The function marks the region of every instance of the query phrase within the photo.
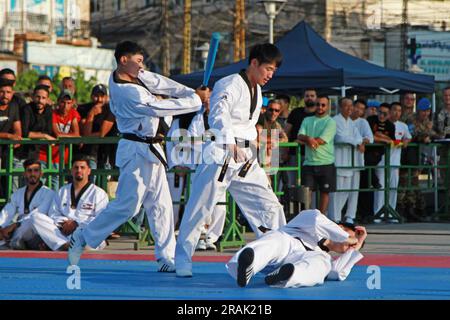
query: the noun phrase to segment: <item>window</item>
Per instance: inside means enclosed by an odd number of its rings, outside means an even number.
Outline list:
[[[90,0],[90,12],[92,13],[99,12],[100,10],[100,0]]]

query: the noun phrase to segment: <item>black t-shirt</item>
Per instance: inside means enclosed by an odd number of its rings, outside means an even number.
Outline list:
[[[378,116],[374,115],[369,117],[368,116],[367,120],[374,135],[377,131],[387,136],[393,140],[395,140],[395,124],[388,120],[384,122],[380,122]],[[378,152],[384,154],[384,147],[370,147],[369,151],[376,152]]]
[[[22,131],[23,137],[28,137],[30,132],[39,132],[51,135],[53,135],[52,126],[52,110],[51,106],[47,105],[44,107],[44,111],[40,114],[37,109],[36,105],[34,103],[30,103],[24,107],[21,113]]]
[[[9,104],[6,110],[0,110],[0,132],[5,133],[13,133],[13,123],[17,121],[20,121],[20,117],[19,108],[16,104]]]
[[[39,132],[44,133],[49,135],[53,135],[52,124],[52,110],[51,106],[47,105],[44,107],[44,111],[41,113],[38,112],[36,105],[33,102],[25,106],[24,105],[20,111],[20,115],[22,127],[22,135],[24,138],[28,138],[30,132]],[[22,159],[29,158],[37,158],[39,155],[39,150],[41,146],[47,147],[44,145],[26,145],[21,147],[17,151],[17,156]]]
[[[111,111],[108,103],[103,105],[101,113],[94,116],[92,127],[92,133],[100,132],[101,127],[104,121],[114,122],[113,126],[106,136],[110,137],[118,135],[118,131],[114,115]],[[95,157],[97,157],[99,150],[99,145],[90,144],[88,145],[84,145],[81,151],[83,154]],[[80,115],[82,119],[86,119],[90,111],[94,105],[94,103],[83,104],[78,106],[77,110]]]
[[[292,128],[288,136],[289,142],[295,142],[297,139],[300,128],[303,121],[306,117],[312,116],[315,114],[313,113],[309,113],[305,112],[305,109],[303,108],[298,107],[298,108],[293,109],[290,113],[286,122],[292,125]],[[292,147],[288,149],[290,155],[295,155],[296,153],[296,148]],[[302,154],[304,154],[303,147],[302,149]]]

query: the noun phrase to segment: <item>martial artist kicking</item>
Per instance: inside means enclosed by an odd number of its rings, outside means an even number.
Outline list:
[[[115,115],[118,128],[123,136],[118,145],[116,164],[120,169],[120,173],[115,200],[110,202],[106,209],[85,228],[78,228],[71,238],[69,252],[69,264],[77,264],[85,246],[96,247],[114,230],[138,213],[143,203],[155,243],[155,253],[158,263],[158,272],[174,272],[174,260],[175,241],[173,219],[172,202],[166,177],[166,162],[163,151],[156,136],[160,117],[195,112],[200,109],[203,101],[209,98],[209,90],[193,90],[157,74],[143,70],[144,50],[134,42],[125,41],[116,45],[115,56],[118,67],[112,74],[109,81],[111,111]],[[164,95],[175,98],[157,100],[155,95]]]
[[[261,236],[266,229],[276,229],[285,224],[285,217],[282,207],[270,186],[267,176],[256,160],[256,151],[249,148],[257,138],[256,124],[258,120],[262,103],[261,86],[267,83],[281,63],[282,57],[277,47],[271,44],[264,44],[253,47],[250,53],[247,69],[217,81],[213,89],[211,99],[211,109],[208,119],[211,131],[214,136],[214,141],[207,142],[203,150],[203,162],[198,167],[193,177],[192,189],[197,191],[190,195],[181,224],[177,242],[175,259],[177,276],[182,277],[192,277],[192,256],[200,236],[201,226],[212,213],[218,201],[222,199],[227,189],[239,206],[257,236]]]
[[[0,212],[0,242],[9,243],[9,247],[13,249],[39,249],[35,247],[33,245],[36,234],[32,228],[31,217],[36,214],[47,215],[56,192],[43,185],[41,181],[42,176],[41,163],[37,160],[33,159],[29,159],[24,162],[24,177],[26,182],[26,186],[19,189],[13,193],[10,200]],[[18,222],[13,222],[16,218]]]
[[[338,225],[330,220],[319,211],[314,209],[302,211],[286,225],[279,229],[267,233],[262,237],[248,244],[243,248],[227,263],[226,267],[231,276],[236,279],[239,286],[244,287],[248,284],[252,276],[261,271],[266,274],[265,281],[268,285],[286,288],[312,286],[323,284],[324,280],[345,280],[356,263],[364,257],[359,251],[368,235],[364,227],[349,225]],[[334,261],[328,251],[333,251],[342,254]]]
[[[102,189],[89,181],[89,176],[91,172],[89,164],[89,159],[84,157],[76,157],[72,162],[72,172],[73,182],[61,187],[55,197],[49,212],[48,216],[38,213],[34,214],[31,220],[32,225],[35,231],[52,251],[68,249],[69,236],[78,228],[82,228],[87,225],[106,208],[109,201],[107,193]],[[107,245],[103,241],[96,249],[102,249]]]
[[[210,109],[209,100],[203,104],[202,110],[196,113],[192,113],[179,116],[174,119],[168,134],[173,140],[166,142],[166,152],[170,169],[174,168],[180,170],[195,170],[198,164],[201,163],[202,153],[203,141],[190,141],[190,138],[206,138],[209,129],[208,118]],[[202,232],[204,239],[200,239],[196,246],[196,250],[217,250],[215,243],[222,234],[226,216],[226,206],[222,204],[215,206],[212,216],[205,223]],[[187,189],[186,182],[186,173],[182,172],[175,173],[170,171],[167,175],[171,195],[173,202],[180,202],[182,193]],[[180,209],[180,204],[173,204],[174,218],[174,225],[176,226],[179,219]],[[181,137],[186,138],[186,141],[180,142],[175,141]],[[226,202],[226,193],[219,202]]]

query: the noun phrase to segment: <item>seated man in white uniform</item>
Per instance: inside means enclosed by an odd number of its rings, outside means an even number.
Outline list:
[[[203,141],[197,140],[205,136],[205,132],[209,129],[208,121],[209,107],[209,100],[203,104],[203,109],[196,113],[191,113],[175,117],[168,134],[173,140],[166,143],[167,161],[170,169],[174,168],[180,170],[195,170],[197,165],[201,163],[202,153]],[[202,229],[202,236],[196,245],[196,250],[217,250],[215,243],[222,234],[226,217],[226,206],[222,204],[217,204],[210,218],[208,217]],[[173,202],[180,202],[182,193],[187,190],[186,179],[187,172],[169,172],[167,175],[171,195]],[[179,220],[180,210],[180,205],[176,203],[173,205],[174,219],[174,225],[176,226]],[[219,202],[226,203],[226,193]],[[182,137],[187,141],[177,142],[176,139]],[[197,138],[192,142],[191,138]]]
[[[48,216],[37,213],[32,218],[32,224],[34,229],[50,249],[54,251],[59,250],[67,250],[68,246],[69,236],[79,227],[83,227],[89,224],[99,213],[103,211],[109,202],[107,193],[89,181],[89,176],[91,172],[88,159],[83,157],[75,157],[72,163],[72,171],[73,182],[65,185],[60,189],[55,197]],[[104,241],[95,249],[102,249],[106,246]]]
[[[48,214],[50,207],[56,193],[42,184],[41,180],[42,174],[41,165],[39,161],[35,159],[29,159],[24,162],[24,177],[27,185],[19,189],[13,193],[10,200],[0,212],[0,246],[5,244],[14,249],[40,249],[30,244],[36,236],[30,222],[33,215],[38,213],[44,216]]]
[[[226,265],[228,271],[232,277],[236,279],[239,286],[244,287],[248,284],[252,276],[261,271],[266,274],[265,281],[268,285],[286,288],[312,286],[323,284],[324,280],[345,280],[356,263],[364,257],[359,252],[367,235],[365,228],[359,226],[355,227],[350,224],[339,225],[330,220],[318,210],[306,210],[301,212],[286,225],[278,229],[267,233],[262,237],[248,244],[239,251],[235,255]],[[332,251],[343,254],[334,261],[328,251]]]

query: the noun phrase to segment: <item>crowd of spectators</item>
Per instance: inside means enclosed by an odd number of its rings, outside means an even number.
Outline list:
[[[373,100],[342,98],[338,101],[338,108],[334,108],[329,97],[320,94],[313,88],[306,89],[301,100],[302,106],[293,106],[293,102],[288,95],[271,96],[264,104],[257,126],[259,148],[263,148],[266,157],[258,159],[265,168],[273,186],[277,177],[278,192],[288,187],[301,185],[309,188],[312,204],[335,221],[357,222],[379,222],[373,217],[386,205],[384,201],[386,150],[390,149],[390,176],[388,180],[390,191],[389,206],[398,211],[409,220],[420,220],[426,216],[424,194],[418,191],[420,169],[403,169],[400,165],[416,165],[428,163],[433,160],[432,149],[426,145],[439,138],[450,139],[450,87],[443,90],[444,107],[435,115],[431,114],[431,103],[426,97],[416,102],[416,96],[412,93],[403,93],[401,102],[383,103]],[[0,74],[0,139],[19,141],[25,138],[55,141],[60,138],[118,136],[115,118],[109,107],[107,86],[99,83],[92,88],[90,103],[80,104],[76,97],[77,91],[75,80],[69,76],[62,79],[56,101],[51,101],[50,94],[54,90],[52,79],[44,74],[39,77],[28,100],[14,91],[16,76],[11,69],[1,69]],[[36,159],[43,169],[50,167],[57,170],[60,163],[60,154],[64,155],[64,164],[68,162],[68,148],[61,153],[56,143],[51,145],[50,154],[47,145],[14,144],[13,168],[23,168],[27,160]],[[73,144],[73,156],[83,156],[90,169],[114,167],[116,145],[94,144]],[[0,145],[0,168],[4,169],[9,161],[6,145]],[[297,148],[291,147],[274,150],[281,142],[298,142],[301,147],[298,160]],[[0,198],[7,199],[7,177],[0,177]],[[165,135],[169,129],[172,119],[161,119],[159,134]],[[447,165],[448,144],[439,149],[440,164]],[[296,170],[277,171],[276,167],[296,167],[300,161],[302,176],[298,176]],[[16,176],[13,181],[13,192],[26,184]],[[443,167],[436,178],[443,184],[448,173]],[[59,179],[55,173],[51,185],[54,192],[59,190]],[[404,191],[405,186],[417,186],[417,190]],[[421,147],[409,146],[409,142],[420,143]],[[373,142],[386,146],[371,146]],[[363,188],[364,192],[350,191]],[[89,179],[95,183],[95,176]]]

